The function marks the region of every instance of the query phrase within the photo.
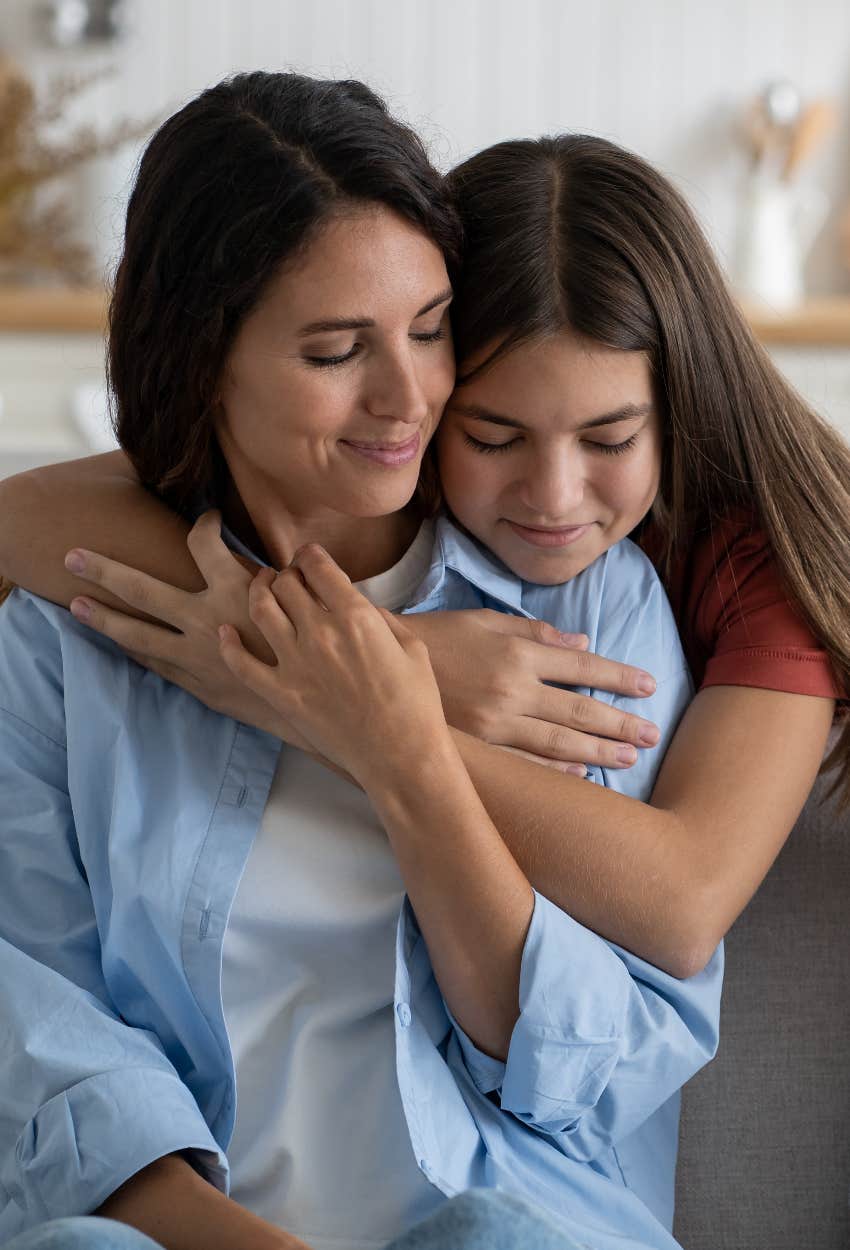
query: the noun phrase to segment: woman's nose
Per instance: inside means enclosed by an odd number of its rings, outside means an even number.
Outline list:
[[[429,406],[417,365],[408,349],[401,350],[376,358],[373,363],[368,382],[369,389],[366,399],[368,409],[373,415],[396,420],[408,424],[420,424],[428,417]]]

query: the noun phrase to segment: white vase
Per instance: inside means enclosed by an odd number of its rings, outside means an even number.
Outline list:
[[[806,257],[827,216],[829,204],[827,196],[817,188],[785,183],[771,177],[754,175],[745,188],[738,227],[734,267],[734,276],[738,293],[746,299],[780,310],[800,304],[804,294],[803,269]]]

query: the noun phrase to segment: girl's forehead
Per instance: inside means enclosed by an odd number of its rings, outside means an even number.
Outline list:
[[[645,353],[622,351],[598,345],[567,332],[515,347],[456,388],[449,405],[450,411],[460,416],[520,427],[570,429],[615,413],[621,420],[645,415],[653,403],[652,374]]]

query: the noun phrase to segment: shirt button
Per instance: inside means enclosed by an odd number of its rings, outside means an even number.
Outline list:
[[[412,1017],[409,1005],[404,1002],[397,1004],[397,1013],[400,1024],[403,1028],[407,1028],[411,1023]]]

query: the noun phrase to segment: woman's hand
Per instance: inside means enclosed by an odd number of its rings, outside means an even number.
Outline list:
[[[212,709],[267,731],[302,749],[306,745],[272,708],[235,678],[221,657],[217,627],[223,622],[233,622],[251,653],[273,663],[275,657],[248,614],[248,591],[257,568],[235,556],[220,538],[220,513],[210,511],[201,516],[187,537],[189,549],[206,583],[206,590],[197,593],[185,592],[118,562],[77,548],[66,556],[66,568],[75,575],[109,591],[131,607],[164,624],[133,618],[89,598],[78,597],[71,602],[71,612],[81,621],[117,643],[140,664],[186,690]]]
[[[426,644],[441,693],[448,723],[486,742],[512,749],[540,763],[583,774],[587,763],[610,768],[627,768],[637,759],[637,750],[654,746],[661,735],[654,724],[583,695],[553,687],[544,683],[609,690],[639,698],[653,693],[656,681],[647,673],[588,652],[586,636],[562,634],[550,624],[489,610],[468,610],[406,615],[404,620]]]
[[[321,546],[310,544],[300,549],[289,567],[276,577],[272,570],[261,570],[253,580],[249,593],[250,616],[274,652],[277,668],[260,662],[244,649],[235,630],[224,625],[220,631],[223,657],[235,675],[275,709],[320,753],[353,776],[368,792],[372,783],[411,769],[437,746],[452,745],[426,646],[401,621],[368,601]]]

